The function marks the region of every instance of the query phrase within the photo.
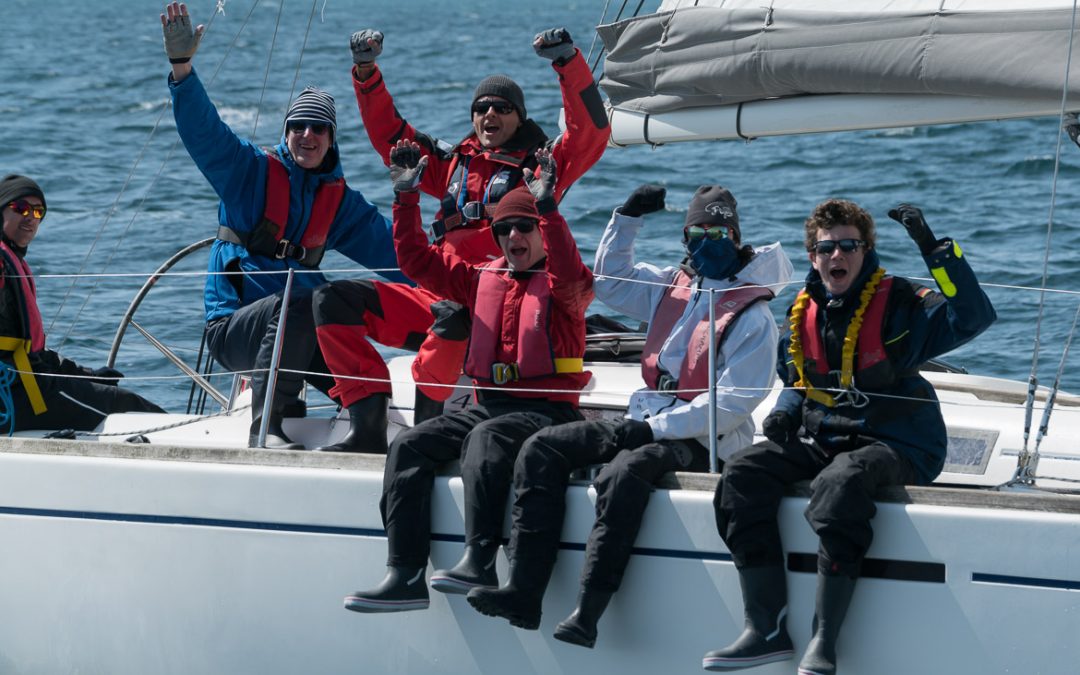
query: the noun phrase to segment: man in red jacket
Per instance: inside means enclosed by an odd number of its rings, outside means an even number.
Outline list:
[[[557,28],[536,35],[532,46],[540,56],[550,59],[559,78],[565,112],[566,131],[552,141],[527,115],[523,91],[506,75],[493,75],[481,81],[474,92],[471,108],[471,132],[453,148],[416,130],[399,113],[374,60],[382,52],[383,34],[365,29],[352,35],[353,80],[362,119],[372,145],[387,164],[391,150],[400,139],[416,143],[428,163],[418,188],[442,201],[433,229],[438,247],[472,264],[488,263],[502,254],[490,233],[491,218],[499,199],[521,185],[524,169],[535,166],[535,151],[548,148],[556,168],[555,201],[602,156],[609,134],[607,117],[587,63],[565,29]],[[335,281],[325,288],[316,313],[319,341],[331,371],[339,377],[334,391],[350,411],[350,432],[342,442],[324,449],[348,451],[366,450],[370,438],[385,436],[385,407],[390,388],[386,366],[380,359],[354,357],[366,336],[386,346],[420,349],[412,369],[417,388],[415,423],[439,414],[459,375],[468,335],[465,312],[429,287],[418,288],[372,280]]]
[[[494,563],[501,539],[504,513],[514,462],[523,442],[533,433],[548,426],[582,419],[578,406],[579,394],[591,376],[582,370],[585,338],[584,313],[593,296],[593,275],[583,263],[572,236],[555,203],[555,163],[549,151],[538,150],[539,175],[524,171],[528,187],[512,191],[497,204],[491,229],[504,257],[486,265],[474,265],[429,243],[421,227],[418,187],[428,157],[421,158],[419,144],[400,140],[391,155],[391,171],[397,196],[394,208],[395,242],[403,272],[431,290],[468,308],[471,324],[465,370],[477,386],[475,403],[463,410],[430,419],[399,434],[391,444],[386,462],[381,510],[389,546],[388,571],[380,586],[347,596],[344,607],[357,612],[392,612],[426,608],[430,604],[424,575],[430,550],[430,500],[437,466],[460,457],[465,499],[466,551],[454,569],[435,571],[430,582],[437,591],[462,594],[477,586],[498,586]]]

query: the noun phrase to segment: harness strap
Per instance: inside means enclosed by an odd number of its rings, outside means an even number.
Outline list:
[[[24,389],[30,402],[35,415],[40,415],[48,411],[28,358],[31,340],[13,337],[0,337],[0,350],[12,352],[14,362]]]

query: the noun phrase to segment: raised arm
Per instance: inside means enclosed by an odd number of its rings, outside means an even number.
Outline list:
[[[539,56],[550,60],[558,76],[562,95],[566,129],[555,141],[551,149],[558,169],[558,180],[555,197],[558,202],[569,187],[600,159],[606,147],[610,133],[608,120],[600,95],[585,58],[575,46],[566,28],[552,28],[536,35],[533,42],[534,49]]]
[[[395,247],[401,269],[408,277],[427,289],[464,305],[470,305],[475,292],[476,271],[462,259],[430,244],[422,228],[419,188],[428,160],[416,143],[400,140],[390,154],[390,173],[396,195],[393,210],[393,227]]]
[[[428,164],[419,187],[421,191],[439,198],[443,196],[451,169],[451,159],[445,148],[440,147],[436,140],[417,130],[400,115],[384,82],[382,74],[375,61],[383,48],[384,36],[379,30],[365,29],[356,32],[349,38],[354,64],[352,71],[353,85],[364,128],[373,147],[388,167],[390,163],[390,154],[397,142],[403,140],[417,143],[422,154],[428,157]]]

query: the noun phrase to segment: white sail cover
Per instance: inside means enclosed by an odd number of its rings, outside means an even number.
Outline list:
[[[974,113],[952,113],[977,119],[1047,114],[1061,107],[1074,10],[1071,0],[879,0],[872,2],[853,0],[669,0],[655,13],[597,27],[607,51],[601,85],[614,109],[636,117],[810,95],[857,95],[859,105],[874,105],[875,96],[891,97],[885,107],[895,107],[908,97],[916,108],[931,97],[960,97],[960,108],[973,107]],[[1080,71],[1076,45],[1069,77],[1070,104],[1080,101]],[[936,121],[903,119],[883,126]],[[818,129],[785,129],[782,133],[799,133]],[[759,135],[739,128],[737,136]]]

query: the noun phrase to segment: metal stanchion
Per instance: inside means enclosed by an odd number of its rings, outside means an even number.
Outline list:
[[[286,281],[272,355],[271,361],[267,375],[266,387],[261,420],[258,437],[258,447],[264,448],[276,385],[288,309],[290,296],[294,277],[294,270],[290,269]]]
[[[709,334],[708,360],[709,411],[708,418],[710,472],[716,474],[719,470],[717,452],[717,421],[716,380],[716,356],[715,352],[717,348],[715,318],[715,302],[714,289],[708,289],[709,311]]]

